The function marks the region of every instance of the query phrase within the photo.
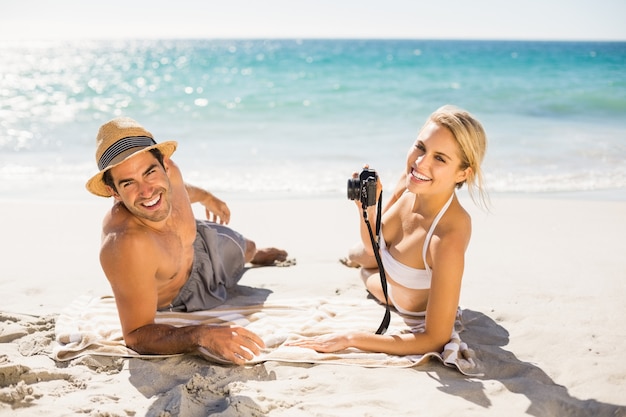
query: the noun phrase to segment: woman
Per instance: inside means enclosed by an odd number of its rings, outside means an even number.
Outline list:
[[[481,165],[486,149],[486,138],[482,125],[468,113],[452,106],[444,106],[434,112],[426,122],[408,153],[405,170],[383,211],[379,244],[380,254],[386,275],[389,303],[404,315],[426,315],[425,332],[390,336],[363,332],[328,335],[296,341],[291,345],[315,349],[320,352],[334,352],[353,347],[361,350],[399,355],[419,354],[441,350],[450,339],[456,317],[460,294],[465,252],[471,236],[471,219],[457,198],[455,190],[466,183],[474,202],[477,191],[480,205],[487,206],[482,177]],[[349,263],[362,267],[361,273],[368,291],[381,302],[386,303],[367,226],[363,219],[363,208],[358,200],[357,205],[361,217],[360,228],[362,243],[350,251]],[[376,205],[366,208],[368,219],[376,219]],[[383,189],[379,178],[377,185],[377,199]]]

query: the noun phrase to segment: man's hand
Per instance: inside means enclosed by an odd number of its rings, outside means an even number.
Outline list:
[[[209,221],[220,224],[228,224],[230,220],[230,210],[225,202],[224,202],[209,192],[201,202],[205,207],[206,216]]]
[[[254,356],[259,354],[261,349],[265,347],[263,340],[255,334],[245,328],[237,326],[203,326],[199,344],[210,352],[236,364],[241,365],[254,358]]]
[[[230,220],[230,210],[225,202],[214,196],[211,192],[187,183],[185,185],[190,201],[192,204],[197,202],[203,205],[205,208],[206,217],[209,221],[220,224],[228,224]]]

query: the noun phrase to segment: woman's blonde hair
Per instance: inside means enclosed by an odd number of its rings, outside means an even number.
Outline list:
[[[485,155],[487,147],[487,140],[485,132],[480,122],[473,117],[469,112],[452,105],[444,105],[431,114],[426,124],[433,122],[445,127],[452,133],[458,144],[461,152],[461,169],[471,168],[469,175],[466,180],[457,184],[457,188],[461,188],[464,183],[467,182],[468,190],[471,198],[476,204],[485,208],[489,207],[488,196],[485,188],[481,165]]]

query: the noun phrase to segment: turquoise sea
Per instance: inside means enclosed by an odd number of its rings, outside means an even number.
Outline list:
[[[85,180],[95,173],[95,137],[100,124],[121,114],[138,120],[160,140],[176,139],[180,146],[174,157],[189,180],[227,198],[328,197],[345,198],[346,179],[366,162],[379,171],[385,185],[391,186],[404,166],[405,154],[428,115],[442,104],[455,104],[475,114],[484,124],[490,141],[484,168],[490,194],[581,194],[626,200],[626,42],[537,42],[509,41],[375,40],[283,40],[192,40],[0,43],[0,197],[62,200],[94,198],[84,190]]]

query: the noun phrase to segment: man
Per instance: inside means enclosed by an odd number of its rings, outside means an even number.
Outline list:
[[[243,274],[246,261],[260,266],[286,260],[287,252],[273,248],[257,250],[254,243],[226,226],[231,216],[227,205],[207,191],[184,183],[179,167],[169,158],[178,146],[173,140],[156,144],[151,133],[131,118],[116,118],[102,125],[97,136],[96,160],[100,171],[86,183],[87,189],[95,195],[115,198],[115,203],[104,219],[100,259],[102,267],[114,293],[124,338],[128,347],[142,354],[167,354],[192,352],[201,347],[227,360],[241,364],[257,355],[265,344],[257,335],[242,327],[196,325],[179,328],[155,323],[156,310],[189,311],[212,308],[224,302],[228,296],[228,289],[234,287]],[[208,218],[215,222],[195,220],[191,204],[196,202],[205,205]]]

